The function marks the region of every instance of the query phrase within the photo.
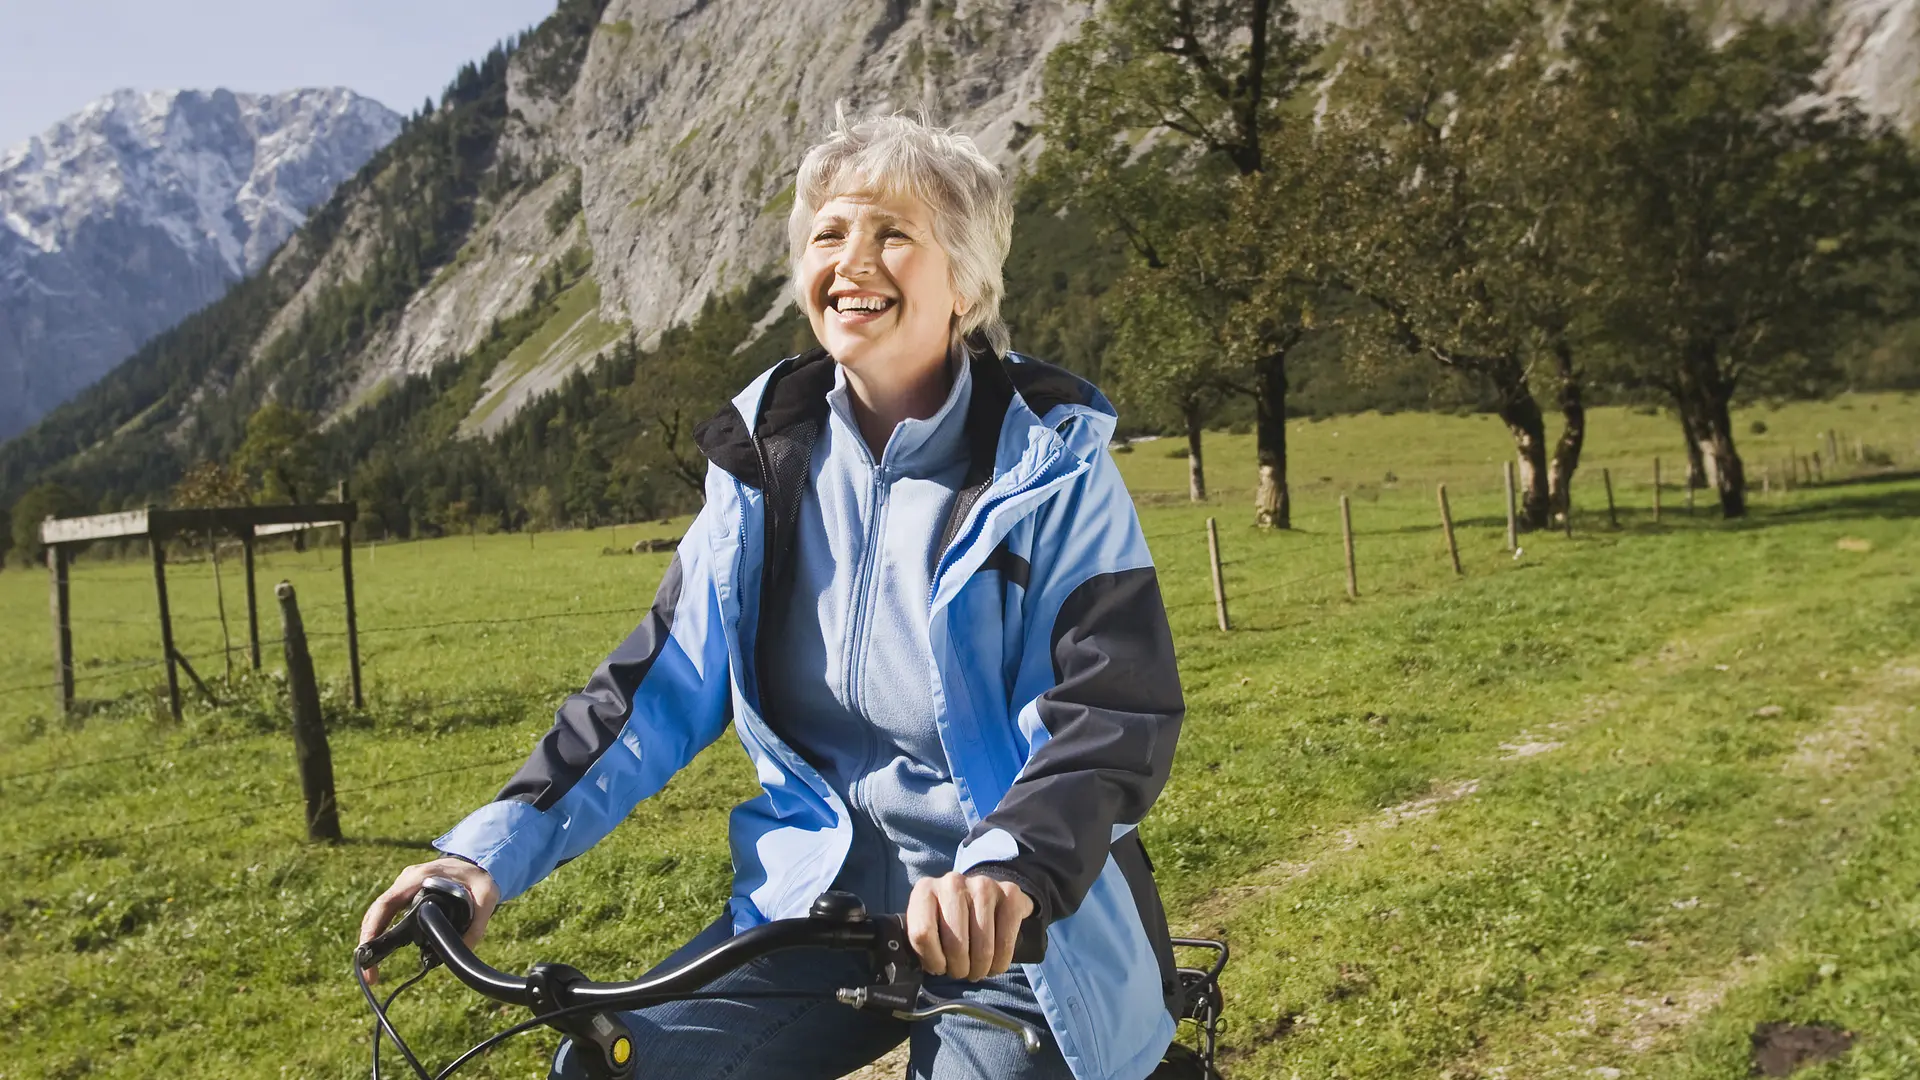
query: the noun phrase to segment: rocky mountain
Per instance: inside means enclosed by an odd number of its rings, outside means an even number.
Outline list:
[[[259,269],[317,206],[397,133],[401,119],[379,103],[344,89],[306,89],[277,94],[118,90],[0,157],[0,440],[11,436],[118,364],[149,338],[223,294],[234,281]]]
[[[434,111],[422,115],[280,251],[254,283],[138,356],[96,392],[0,455],[0,493],[86,451],[89,487],[123,496],[153,486],[156,454],[173,469],[233,447],[248,411],[271,397],[319,413],[335,426],[372,409],[432,408],[432,431],[468,437],[503,431],[532,402],[630,337],[645,345],[784,263],[793,173],[802,150],[825,131],[838,104],[854,112],[922,107],[973,134],[988,154],[1010,166],[1036,149],[1029,138],[1046,55],[1094,10],[1082,0],[844,0],[814,4],[696,0],[561,0],[553,17],[459,76]],[[1920,117],[1920,5],[1913,0],[1697,0],[1721,17],[1825,17],[1836,41],[1829,84],[1910,128]],[[1349,0],[1304,0],[1296,5],[1308,23],[1338,34]],[[788,303],[779,297],[756,320],[761,331],[778,323]]]

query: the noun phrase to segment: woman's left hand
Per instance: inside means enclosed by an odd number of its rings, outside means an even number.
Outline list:
[[[916,882],[906,912],[906,932],[926,973],[976,981],[1009,970],[1019,926],[1034,909],[1033,900],[1017,885],[981,876],[951,872],[940,878],[925,878]]]

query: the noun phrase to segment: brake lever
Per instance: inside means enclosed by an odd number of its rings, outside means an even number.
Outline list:
[[[918,1001],[908,1008],[892,1007],[884,992],[889,987],[857,987],[837,990],[836,995],[841,1002],[856,1008],[875,1008],[887,1011],[896,1018],[907,1021],[919,1021],[943,1015],[963,1015],[1020,1036],[1025,1052],[1030,1055],[1038,1054],[1043,1047],[1041,1036],[1034,1027],[992,1007],[964,1001],[941,998],[922,989],[917,990]]]
[[[421,945],[423,968],[429,968],[441,962],[419,939],[416,930],[415,914],[423,904],[434,903],[444,911],[457,932],[464,933],[472,921],[474,905],[470,892],[457,881],[439,876],[426,878],[401,917],[374,938],[357,946],[354,951],[355,964],[362,970],[374,968],[394,952],[409,944]]]

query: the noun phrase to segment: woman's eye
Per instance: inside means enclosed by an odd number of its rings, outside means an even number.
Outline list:
[[[816,234],[813,238],[813,242],[817,243],[839,239],[839,233],[831,230],[825,230]]]

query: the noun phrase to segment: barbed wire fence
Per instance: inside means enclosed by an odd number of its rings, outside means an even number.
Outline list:
[[[1254,628],[1266,632],[1311,626],[1327,618],[1328,604],[1360,599],[1341,579],[1377,577],[1381,571],[1423,566],[1436,571],[1430,580],[1393,583],[1431,589],[1459,579],[1445,531],[1501,529],[1498,518],[1448,519],[1443,505],[1429,525],[1409,525],[1406,507],[1394,506],[1395,527],[1321,532],[1291,531],[1281,535],[1310,541],[1214,561],[1206,525],[1154,530],[1147,535],[1149,546],[1163,559],[1176,548],[1210,549],[1209,569],[1217,569],[1224,586],[1215,594],[1166,603],[1169,615],[1181,615],[1282,592],[1317,604],[1303,617]],[[1797,473],[1769,473],[1752,494],[1761,499],[1791,497],[1795,491],[1841,482],[1898,464],[1905,455],[1827,433],[1815,453],[1788,459]],[[188,737],[186,741],[136,752],[42,765],[0,774],[0,788],[94,769],[251,744],[269,748],[268,739],[285,739],[283,730],[258,730],[218,737]],[[301,804],[295,796],[122,830],[76,836],[0,856],[2,863],[70,849],[87,850],[138,836],[221,822]],[[613,607],[557,610],[500,618],[440,619],[390,625],[362,625],[357,632],[363,638],[464,628],[487,628],[644,613],[644,602]],[[558,687],[497,687],[455,697],[423,693],[390,700],[441,713],[522,705],[536,712],[539,703],[558,700]],[[1659,486],[1616,482],[1609,469],[1592,469],[1604,477],[1607,500],[1605,514],[1574,499],[1573,511],[1586,529],[1619,530],[1616,496],[1629,491],[1659,508],[1663,488],[1683,489],[1670,477]],[[512,764],[523,757],[518,753],[340,789],[338,795],[359,793],[433,777]],[[164,659],[150,658],[112,663],[75,675],[74,683],[96,683],[159,667]],[[0,698],[58,688],[58,682],[38,681],[0,687]],[[1471,499],[1505,498],[1503,485],[1467,487],[1463,493]],[[146,627],[152,619],[89,615],[88,622]],[[176,621],[209,629],[222,618],[218,615],[175,614]],[[192,649],[194,656],[249,652],[250,643]],[[309,629],[307,638],[338,639],[348,636],[343,630]],[[344,601],[305,604],[316,611],[342,611]],[[1378,492],[1357,504],[1363,523]],[[1564,524],[1522,535],[1528,538],[1570,529]],[[284,645],[283,637],[260,641],[261,652]],[[1277,578],[1268,573],[1290,564],[1301,571]],[[366,656],[368,666],[377,665],[387,653],[376,650]],[[93,580],[117,580],[111,573],[94,573]],[[126,574],[126,580],[143,580],[145,574]],[[1474,573],[1485,573],[1484,559]]]

